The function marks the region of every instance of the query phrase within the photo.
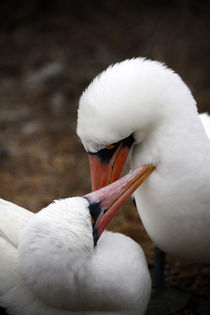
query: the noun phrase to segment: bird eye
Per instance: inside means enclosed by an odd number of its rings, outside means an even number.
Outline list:
[[[113,149],[115,146],[112,144],[105,147],[107,148],[105,149],[109,150]]]

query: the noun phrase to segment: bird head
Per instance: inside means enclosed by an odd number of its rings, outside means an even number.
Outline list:
[[[110,67],[95,78],[83,93],[80,99],[78,113],[77,132],[86,150],[89,154],[89,161],[92,184],[92,189],[96,190],[118,179],[123,168],[131,147],[136,149],[137,145],[141,145],[141,155],[143,150],[147,151],[146,158],[142,157],[143,163],[156,165],[159,158],[159,149],[164,142],[164,138],[168,130],[172,130],[171,134],[179,128],[173,128],[174,123],[178,121],[181,116],[191,116],[186,111],[190,106],[191,112],[196,112],[195,102],[189,89],[178,75],[173,71],[162,64],[156,61],[147,60],[143,58],[136,58],[118,63]]]

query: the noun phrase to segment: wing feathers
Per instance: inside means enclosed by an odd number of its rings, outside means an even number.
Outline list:
[[[0,236],[10,243],[14,246],[17,247],[19,242],[20,234],[24,226],[29,220],[33,215],[33,213],[29,211],[10,202],[0,198]]]

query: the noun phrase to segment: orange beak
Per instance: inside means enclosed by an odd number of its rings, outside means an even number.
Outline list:
[[[140,167],[121,178],[113,183],[98,190],[88,194],[84,196],[89,202],[89,207],[93,222],[93,232],[94,240],[95,246],[98,239],[111,220],[121,207],[126,201],[130,196],[141,184],[149,175],[153,171],[155,167],[150,165],[146,165]]]
[[[92,185],[92,189],[93,191],[105,186],[119,179],[123,168],[130,150],[131,146],[133,143],[133,136],[129,136],[129,137],[113,145],[114,148],[110,150],[110,149],[105,148],[96,153],[89,153],[89,163],[90,173]]]

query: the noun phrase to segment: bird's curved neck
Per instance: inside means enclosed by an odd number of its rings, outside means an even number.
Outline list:
[[[161,119],[154,122],[151,128],[147,130],[141,143],[134,145],[132,152],[132,165],[134,168],[146,163],[147,164],[152,164],[157,165],[161,163],[166,165],[171,164],[175,161],[182,160],[182,164],[188,163],[195,153],[199,151],[202,146],[202,152],[204,150],[209,151],[209,141],[196,111],[186,111],[184,114],[177,112],[172,115],[164,115]],[[191,164],[193,168],[193,162]]]

